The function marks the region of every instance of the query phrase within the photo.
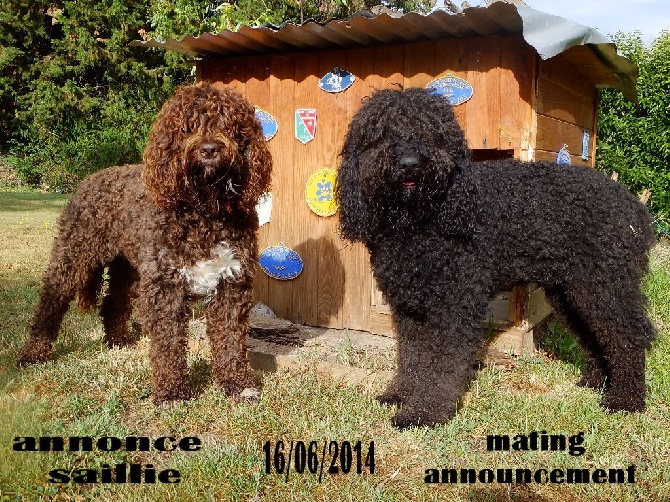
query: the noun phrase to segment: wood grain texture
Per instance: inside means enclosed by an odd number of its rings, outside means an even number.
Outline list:
[[[278,315],[299,323],[340,328],[344,327],[388,334],[393,332],[392,318],[373,283],[368,254],[364,246],[341,241],[337,229],[337,217],[319,217],[310,210],[305,201],[304,190],[308,175],[323,167],[338,169],[340,151],[348,125],[364,99],[377,89],[424,86],[434,79],[450,74],[468,81],[475,88],[472,99],[454,108],[456,119],[465,130],[469,148],[513,150],[515,157],[525,160],[534,152],[536,159],[555,160],[557,151],[564,142],[569,144],[573,163],[593,164],[597,94],[593,85],[579,71],[580,65],[589,64],[590,54],[582,52],[541,61],[533,49],[519,36],[487,36],[470,38],[450,38],[405,44],[271,56],[259,56],[226,61],[211,59],[198,62],[198,78],[234,87],[247,96],[251,102],[272,114],[279,122],[278,134],[268,143],[274,160],[272,220],[259,231],[259,249],[282,242],[299,252],[304,261],[304,272],[292,281],[278,281],[258,272],[255,288],[256,297],[273,308]],[[531,294],[526,289],[498,295],[496,302],[509,301],[507,310],[502,304],[491,305],[500,325],[544,313],[539,294]],[[303,146],[294,136],[294,115],[296,108],[317,108],[317,130],[315,139]],[[346,69],[356,76],[356,82],[344,93],[330,94],[319,89],[316,82],[335,67]],[[591,159],[581,161],[582,132],[589,130]],[[519,306],[529,304],[534,312],[519,312]]]

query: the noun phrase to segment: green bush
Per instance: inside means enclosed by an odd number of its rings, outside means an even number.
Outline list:
[[[640,33],[626,34],[618,33],[614,38],[620,52],[639,66],[638,93],[638,103],[633,103],[624,99],[619,90],[601,89],[598,125],[598,145],[596,157],[597,166],[609,174],[615,170],[619,175],[619,181],[627,186],[635,193],[648,189],[652,192],[649,205],[655,217],[660,234],[668,232],[670,217],[670,131],[670,40],[670,32],[664,32],[648,46],[644,45]]]
[[[46,185],[53,190],[71,191],[84,176],[109,166],[140,161],[145,140],[158,109],[179,84],[192,80],[190,65],[185,64],[183,58],[173,56],[167,61],[165,51],[129,47],[129,43],[150,29],[151,0],[88,0],[49,2],[12,1],[0,0],[0,140],[0,151],[25,183]]]
[[[35,130],[35,139],[15,146],[12,154],[7,160],[8,164],[12,165],[25,183],[43,185],[48,188],[67,192],[71,191],[82,178],[101,169],[111,166],[140,162],[145,141],[157,110],[161,103],[153,103],[131,106],[121,100],[105,110],[90,110],[93,120],[71,120],[72,124],[71,128],[58,134],[53,133],[41,135]],[[47,130],[51,131],[62,129],[63,125],[56,122]]]

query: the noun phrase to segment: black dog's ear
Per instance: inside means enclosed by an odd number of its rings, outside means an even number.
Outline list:
[[[470,175],[471,169],[459,169],[454,175],[450,184],[445,201],[440,208],[437,218],[439,226],[446,235],[468,241],[473,238],[480,223],[482,209],[479,203],[479,189],[477,180]]]
[[[340,233],[343,238],[354,242],[359,241],[365,243],[369,232],[370,217],[361,192],[361,182],[357,160],[345,154],[339,169],[335,190],[338,206],[339,223]]]

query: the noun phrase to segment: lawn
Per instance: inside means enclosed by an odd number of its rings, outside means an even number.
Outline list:
[[[652,253],[652,268],[643,285],[650,300],[649,312],[660,332],[648,356],[647,377],[649,391],[644,414],[608,413],[599,408],[599,393],[574,386],[581,372],[569,340],[556,329],[552,330],[557,356],[545,350],[520,358],[513,369],[487,368],[479,372],[457,417],[443,426],[396,431],[388,422],[395,411],[374,401],[379,383],[351,385],[316,372],[316,361],[306,360],[301,368],[258,375],[264,390],[258,405],[238,404],[216,391],[211,382],[205,349],[192,352],[189,358],[198,395],[192,400],[169,408],[152,405],[147,340],[143,337],[134,348],[108,350],[102,343],[102,327],[97,317],[72,311],[66,316],[52,362],[18,371],[14,365],[37,298],[41,274],[46,266],[59,212],[67,201],[65,196],[0,192],[0,424],[0,500],[31,500],[172,501],[231,500],[270,501],[286,500],[363,501],[670,501],[670,246],[658,245]],[[528,443],[527,451],[488,451],[487,435],[533,438],[532,432],[575,440],[573,450],[543,450]],[[28,438],[50,437],[93,437],[93,451],[13,451],[14,444],[28,446]],[[146,478],[155,483],[103,483],[116,464],[143,464]],[[474,469],[475,482],[426,484],[426,469]],[[527,469],[541,482],[519,483],[489,482],[499,469]],[[585,470],[602,483],[567,483],[568,473]],[[134,451],[126,437],[150,437],[149,451]],[[608,482],[609,469],[619,469],[622,476],[619,483]],[[341,468],[338,474],[328,473],[336,445],[338,450],[333,466]],[[90,483],[55,482],[77,476]],[[179,446],[162,437],[187,438]],[[121,448],[113,438],[95,444],[100,437],[121,438]]]

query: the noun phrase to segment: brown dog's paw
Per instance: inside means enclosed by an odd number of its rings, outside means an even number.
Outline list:
[[[174,388],[157,390],[153,390],[152,400],[154,404],[169,408],[179,403],[180,402],[189,400],[192,396],[190,388],[186,386],[183,386]]]
[[[17,367],[22,368],[31,365],[45,362],[49,361],[53,359],[53,354],[50,348],[47,350],[43,350],[38,348],[32,347],[28,348],[24,350],[17,361]]]
[[[243,403],[254,404],[259,402],[261,398],[261,391],[253,387],[245,387],[240,393],[235,396],[235,400],[239,403]]]

